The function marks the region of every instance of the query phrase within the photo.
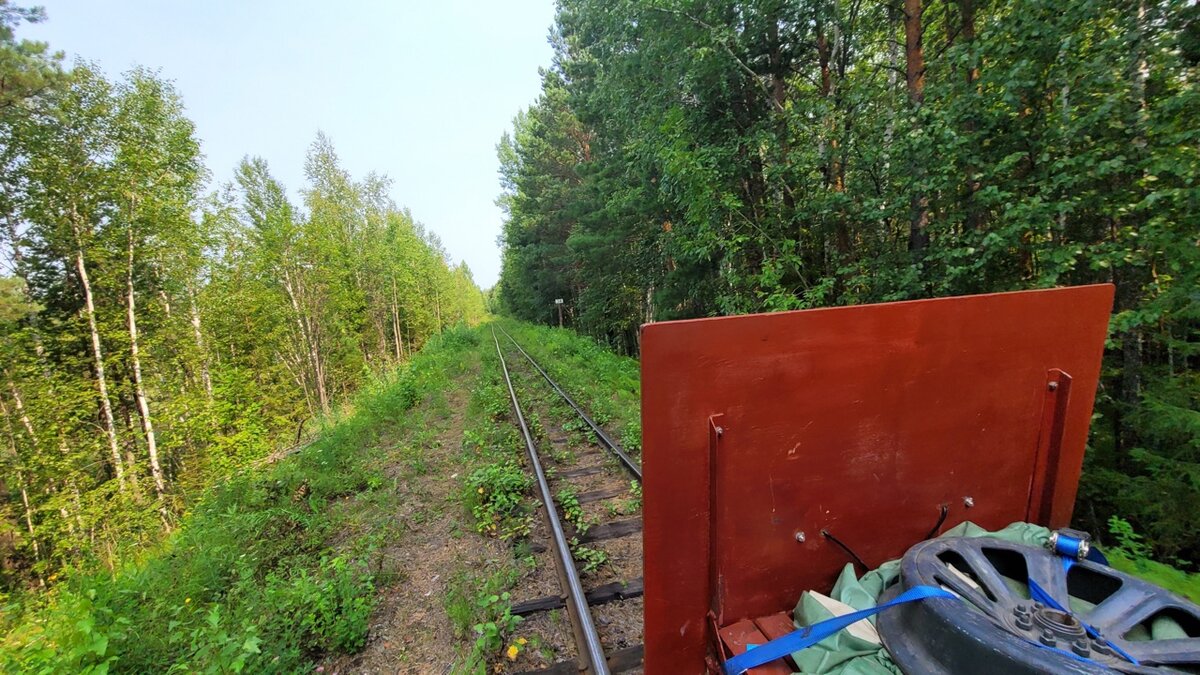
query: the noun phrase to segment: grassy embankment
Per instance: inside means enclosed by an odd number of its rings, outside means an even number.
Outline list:
[[[293,672],[311,669],[315,659],[332,654],[354,652],[363,646],[377,589],[399,575],[379,553],[382,545],[399,534],[394,512],[403,492],[403,476],[388,477],[384,468],[402,448],[421,448],[421,439],[448,413],[444,396],[448,383],[474,360],[479,330],[455,329],[435,338],[405,366],[362,391],[339,421],[328,426],[311,446],[270,466],[246,470],[211,490],[165,541],[114,572],[76,571],[46,594],[25,596],[0,608],[0,672]]]

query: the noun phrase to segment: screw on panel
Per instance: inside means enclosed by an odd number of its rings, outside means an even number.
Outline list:
[[[800,543],[804,543],[806,540],[806,536],[804,532],[800,531],[795,533],[795,540]]]
[[[1057,382],[1052,381],[1048,383],[1048,390],[1053,391],[1057,390],[1058,386]]]
[[[975,504],[973,497],[967,496],[963,498],[964,507],[968,508],[972,508]]]
[[[722,426],[716,426],[714,430],[715,430],[715,434],[719,437],[723,436],[724,431]]]

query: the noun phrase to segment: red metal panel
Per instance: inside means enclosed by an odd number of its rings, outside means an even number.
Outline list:
[[[943,504],[951,511],[946,526],[968,519],[990,528],[1033,517],[1054,527],[1068,524],[1074,501],[1113,294],[1111,285],[1094,286],[652,324],[642,329],[646,672],[701,672],[712,639],[705,614],[714,610],[719,625],[789,609],[804,588],[827,588],[848,558],[819,534],[825,528],[873,564],[897,557],[934,527]],[[1060,396],[1049,384],[1062,380],[1070,385]]]

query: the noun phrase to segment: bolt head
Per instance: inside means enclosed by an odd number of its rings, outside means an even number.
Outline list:
[[[965,496],[963,500],[964,505],[966,508],[970,508],[974,507],[975,503],[973,497],[969,496]]]
[[[801,531],[795,534],[795,540],[800,543],[804,543],[806,540],[806,534]]]
[[[1048,389],[1051,391],[1056,391],[1058,387],[1058,383],[1053,381],[1048,383]]]

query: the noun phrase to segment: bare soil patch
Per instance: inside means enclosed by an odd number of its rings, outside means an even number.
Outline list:
[[[403,499],[397,516],[400,534],[383,549],[384,577],[390,580],[381,590],[371,621],[367,645],[359,654],[323,663],[323,673],[453,673],[469,641],[456,638],[445,605],[448,584],[455,570],[483,569],[511,555],[503,542],[476,534],[461,504],[460,451],[466,420],[469,385],[478,370],[478,363],[446,390],[446,406],[431,405],[426,411],[429,433],[418,434],[421,447],[413,447],[409,438],[397,439],[389,454],[388,476],[395,478]]]

